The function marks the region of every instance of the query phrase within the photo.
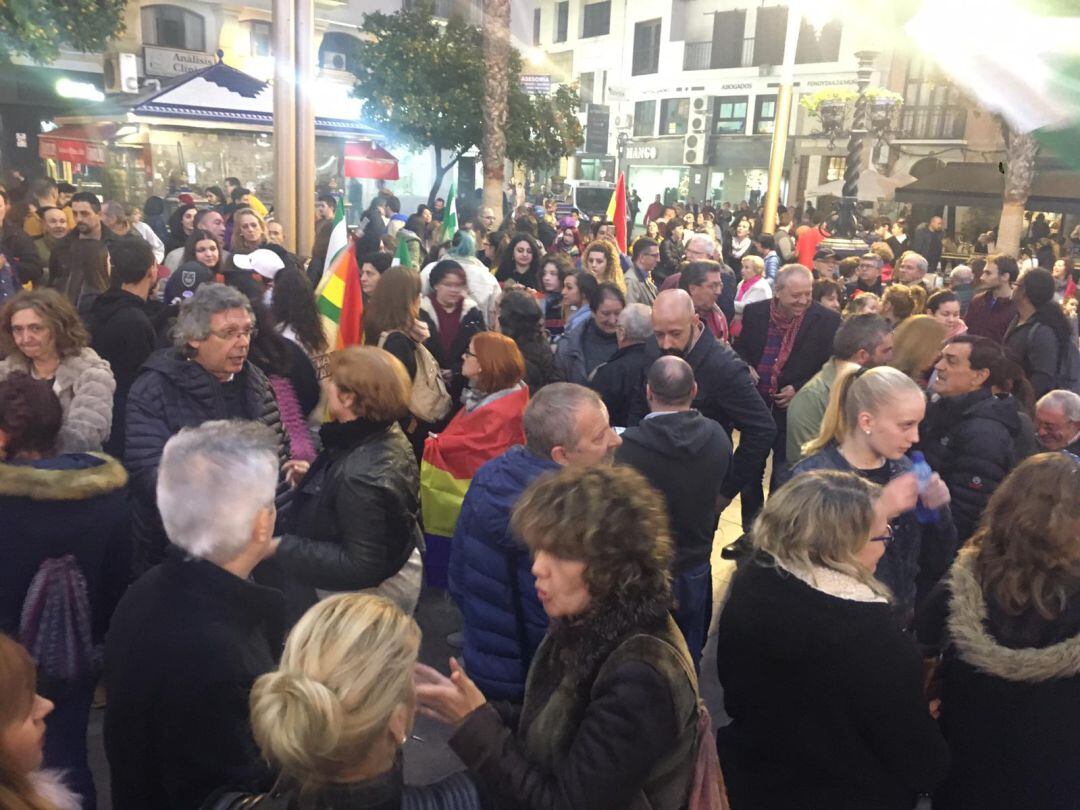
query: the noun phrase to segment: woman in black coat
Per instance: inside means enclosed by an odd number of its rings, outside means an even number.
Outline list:
[[[917,625],[919,641],[945,651],[941,665],[941,721],[954,761],[948,777],[933,797],[934,810],[1038,808],[1042,810],[1073,810],[1080,795],[1080,575],[1076,554],[1080,535],[1080,461],[1066,453],[1044,453],[1027,459],[1010,474],[992,496],[982,524],[954,564],[948,578],[931,597]]]
[[[431,293],[421,298],[419,317],[426,325],[431,335],[423,342],[435,359],[443,373],[452,402],[458,404],[466,382],[461,372],[463,356],[473,336],[486,330],[483,316],[475,301],[467,297],[467,282],[465,270],[454,259],[444,259],[434,266],[430,274]]]
[[[683,638],[670,614],[672,548],[663,500],[639,473],[627,467],[566,468],[533,484],[518,500],[511,526],[532,552],[537,594],[552,623],[529,668],[523,705],[490,703],[453,659],[451,679],[426,666],[418,666],[417,696],[422,710],[457,727],[449,745],[462,760],[493,807],[522,810],[560,808],[680,810],[686,807],[699,748],[696,676]]]
[[[101,454],[77,453],[56,455],[55,449],[62,421],[62,408],[50,387],[17,372],[0,382],[0,560],[0,631],[21,640],[37,657],[39,693],[57,705],[49,719],[45,743],[45,767],[65,769],[71,787],[83,796],[82,807],[93,808],[97,804],[87,755],[86,734],[93,691],[101,673],[95,658],[115,606],[128,583],[130,564],[130,515],[127,503],[127,475],[120,462]],[[86,635],[58,633],[56,612],[38,612],[81,577],[82,583],[69,592],[65,607],[87,609]]]
[[[658,287],[669,276],[677,272],[680,264],[683,260],[685,250],[682,239],[683,233],[683,224],[677,219],[672,219],[664,225],[664,238],[660,245],[661,260],[653,272],[653,278]]]
[[[387,352],[373,346],[354,346],[332,355],[326,401],[332,420],[320,429],[323,449],[311,465],[295,460],[286,464],[289,480],[297,486],[291,523],[280,541],[276,557],[288,577],[321,595],[337,591],[373,590],[397,602],[408,614],[414,610],[420,591],[422,537],[419,525],[419,472],[411,446],[396,421],[408,412],[409,385],[404,366]]]
[[[889,519],[914,507],[917,491],[911,476],[879,488],[855,474],[821,470],[798,476],[772,495],[753,526],[754,555],[737,571],[717,631],[717,667],[731,724],[718,730],[717,741],[732,806],[766,810],[912,810],[919,794],[929,793],[945,776],[950,756],[922,692],[922,660],[912,641],[895,625],[887,588],[874,578],[873,572],[891,539]]]

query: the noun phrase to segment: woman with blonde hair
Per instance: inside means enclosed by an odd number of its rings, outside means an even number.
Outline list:
[[[866,314],[879,314],[881,309],[881,299],[876,295],[872,293],[863,293],[849,300],[843,311],[843,316],[845,319],[856,316]]]
[[[54,704],[37,694],[37,681],[34,663],[25,648],[8,636],[0,633],[0,806],[6,810],[79,810],[81,804],[78,798],[64,787],[55,773],[41,771],[46,730],[45,718],[51,713]]]
[[[626,289],[624,276],[621,267],[617,248],[612,242],[606,239],[594,239],[586,248],[582,255],[582,270],[594,276],[599,284],[607,282],[615,284],[625,294]]]
[[[420,553],[423,543],[419,522],[419,473],[412,447],[397,422],[408,413],[411,386],[402,363],[389,353],[373,346],[353,346],[331,355],[325,396],[331,420],[320,428],[323,449],[311,464],[294,460],[286,463],[286,473],[296,492],[285,533],[276,542],[276,555],[285,573],[307,590],[307,601],[330,592],[372,590],[395,600],[405,611],[412,613],[419,597],[422,569]]]
[[[945,648],[941,665],[941,722],[953,759],[948,779],[933,797],[934,808],[1072,810],[1080,793],[1080,634],[1080,457],[1063,452],[1034,455],[1015,468],[992,495],[978,528],[955,562],[947,579],[931,598],[917,628],[920,643]]]
[[[882,488],[853,473],[819,469],[796,477],[772,495],[753,525],[753,555],[736,573],[717,628],[717,667],[731,724],[720,729],[716,737],[733,808],[874,808],[878,810],[911,810],[919,795],[930,791],[947,775],[948,751],[923,695],[922,662],[914,643],[896,626],[887,588],[875,578],[875,568],[892,541],[888,521],[915,506],[916,488],[901,480]]]
[[[817,469],[830,469],[856,473],[882,487],[897,480],[908,488],[914,483],[913,462],[906,454],[918,441],[918,428],[926,409],[924,394],[912,380],[892,367],[853,370],[835,380],[818,436],[803,447],[804,458],[791,470],[794,477]],[[891,539],[877,569],[876,577],[890,588],[901,624],[909,623],[917,605],[950,565],[958,540],[948,508],[949,490],[935,474],[921,494],[922,505],[933,511],[936,521],[923,524],[912,509],[897,515],[890,524]]]
[[[892,284],[886,288],[882,297],[881,310],[881,315],[895,327],[910,317],[921,314],[925,308],[926,292],[920,285],[907,286],[902,284]]]
[[[258,677],[251,691],[251,728],[263,757],[281,773],[273,790],[266,798],[223,791],[208,805],[216,810],[269,807],[293,810],[391,810],[453,807],[468,810],[480,807],[475,787],[463,772],[428,787],[404,786],[401,752],[411,733],[417,709],[413,678],[422,634],[415,622],[392,602],[374,595],[340,594],[313,606],[290,631],[278,669]]]
[[[89,347],[89,335],[73,305],[55,289],[23,290],[0,307],[0,358],[0,381],[15,372],[22,372],[50,386],[59,399],[63,412],[58,451],[62,453],[100,451],[111,430],[115,379],[108,363]]]
[[[907,319],[894,330],[893,352],[890,365],[908,376],[925,390],[935,363],[940,355],[942,347],[946,339],[947,329],[940,321],[929,315],[918,315]]]
[[[265,220],[249,206],[236,210],[232,217],[233,227],[230,250],[234,254],[246,254],[265,246],[269,242]]]

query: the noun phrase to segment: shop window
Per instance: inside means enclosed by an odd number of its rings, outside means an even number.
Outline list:
[[[610,30],[610,16],[611,4],[610,0],[603,0],[603,2],[596,2],[583,6],[583,17],[582,38],[602,36],[609,34]]]
[[[776,96],[758,96],[756,100],[754,130],[754,134],[772,134],[775,126],[776,108]]]
[[[252,56],[265,57],[271,56],[272,52],[272,26],[270,22],[262,21],[251,21],[248,23],[250,31],[250,52]]]
[[[356,68],[355,50],[357,41],[352,35],[341,32],[328,32],[323,35],[318,54],[318,61],[319,67],[325,69],[355,72]]]
[[[635,102],[634,112],[633,131],[634,137],[650,137],[654,134],[654,130],[656,111],[656,100],[648,100]]]
[[[553,40],[556,43],[566,42],[568,37],[569,0],[565,0],[561,2],[556,3]]]
[[[143,44],[194,51],[206,51],[205,21],[202,16],[177,6],[167,5],[144,6],[140,11]]]
[[[843,178],[845,167],[845,156],[827,156],[822,159],[821,164],[821,170],[819,184],[835,181]]]
[[[740,135],[745,133],[748,104],[748,97],[744,96],[737,97],[718,97],[714,99],[714,115],[713,130],[714,134],[729,134]]]
[[[686,133],[689,113],[689,98],[663,99],[660,108],[660,135],[681,135]]]
[[[661,19],[635,23],[634,42],[632,68],[632,76],[658,73],[661,30]]]

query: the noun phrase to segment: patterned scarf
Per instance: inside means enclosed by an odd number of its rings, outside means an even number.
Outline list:
[[[758,367],[759,379],[759,391],[771,401],[777,390],[777,383],[794,347],[795,339],[801,327],[805,311],[797,316],[783,313],[773,298],[770,307],[770,318],[765,349]]]

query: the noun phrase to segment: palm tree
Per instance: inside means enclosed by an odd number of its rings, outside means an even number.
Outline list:
[[[485,70],[484,81],[484,115],[481,154],[484,176],[484,205],[493,209],[498,222],[502,219],[505,179],[506,141],[505,131],[507,122],[510,33],[510,9],[509,0],[484,0],[483,49]]]
[[[1012,256],[1018,256],[1024,228],[1024,215],[1026,204],[1031,192],[1035,171],[1035,161],[1038,151],[1038,142],[1032,134],[1016,132],[1002,120],[1002,128],[1005,144],[1006,159],[1005,164],[1005,182],[1001,215],[998,228],[997,250]]]

